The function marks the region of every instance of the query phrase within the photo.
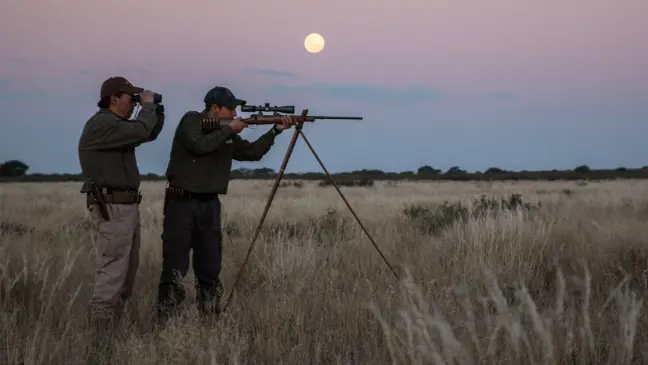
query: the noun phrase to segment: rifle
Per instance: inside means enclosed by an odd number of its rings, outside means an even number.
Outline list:
[[[295,108],[293,105],[279,106],[273,106],[272,108],[268,102],[263,106],[245,105],[241,107],[241,112],[258,112],[258,114],[253,114],[246,118],[241,118],[242,121],[249,125],[273,125],[281,122],[282,116],[288,116],[300,122],[313,122],[316,120],[363,120],[363,117],[331,116],[311,116],[303,117],[300,115],[293,115]],[[202,122],[203,130],[208,131],[213,131],[230,123],[235,118],[202,118]],[[274,112],[271,115],[263,114],[264,110],[266,112]]]

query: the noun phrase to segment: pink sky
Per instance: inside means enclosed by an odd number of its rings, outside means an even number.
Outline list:
[[[470,1],[460,0],[404,0],[400,2],[379,0],[278,1],[213,1],[201,0],[144,2],[117,0],[109,2],[90,0],[38,0],[24,1],[10,0],[0,17],[0,76],[11,81],[12,90],[36,88],[53,91],[63,81],[66,92],[83,89],[97,92],[101,79],[120,72],[145,87],[161,88],[176,84],[179,88],[206,87],[220,83],[254,96],[259,95],[271,84],[300,85],[317,82],[371,85],[392,88],[402,88],[415,84],[427,86],[439,92],[447,103],[433,107],[449,112],[443,118],[448,119],[468,103],[489,113],[487,120],[496,120],[504,111],[512,122],[512,113],[532,122],[544,115],[554,115],[556,124],[592,115],[591,106],[607,107],[595,113],[609,116],[609,123],[614,123],[621,110],[638,110],[648,104],[648,0],[549,0],[545,1],[511,0]],[[318,55],[308,54],[303,47],[303,39],[309,32],[318,32],[326,38],[326,49]],[[297,74],[298,78],[272,78],[247,72],[251,68],[285,71]],[[304,95],[300,102],[322,105],[336,115],[335,103]],[[495,93],[510,95],[514,101],[505,107],[484,98]],[[201,102],[199,97],[191,102],[187,100],[167,101],[185,109]]]
[[[119,63],[121,67],[137,67],[151,70],[172,82],[199,77],[210,70],[228,72],[247,67],[259,67],[297,72],[313,80],[401,85],[417,82],[444,89],[492,91],[518,89],[530,94],[565,83],[579,82],[582,91],[601,86],[631,88],[647,85],[648,71],[641,73],[648,59],[648,2],[644,0],[576,0],[558,1],[494,0],[483,2],[459,0],[423,1],[419,0],[389,1],[378,0],[284,1],[237,1],[223,2],[194,0],[149,2],[76,0],[56,1],[48,0],[12,1],[0,17],[2,54],[44,62],[42,73],[67,75],[81,68],[99,70]],[[310,32],[320,32],[327,40],[326,52],[316,55],[307,54],[302,47],[303,38]],[[10,67],[3,58],[2,69]]]

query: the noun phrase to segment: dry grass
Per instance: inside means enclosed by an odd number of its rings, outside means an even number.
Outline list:
[[[229,310],[216,325],[201,325],[189,299],[187,316],[161,329],[150,324],[161,263],[160,226],[163,184],[146,184],[142,209],[143,249],[135,297],[110,351],[94,354],[85,314],[93,276],[93,241],[78,184],[33,184],[1,185],[0,207],[0,364],[86,364],[96,357],[113,364],[514,364],[615,364],[646,363],[645,312],[642,299],[646,288],[648,251],[648,181],[568,183],[378,183],[374,188],[342,188],[383,251],[404,279],[400,286],[333,189],[310,184],[280,189],[261,236]],[[230,195],[224,197],[225,257],[222,277],[228,294],[265,203],[271,182],[233,182]],[[482,194],[506,199],[515,192],[533,209],[516,208],[454,222],[439,218],[438,208],[425,208],[445,201],[461,201],[464,208]],[[419,204],[415,215],[402,213],[409,204]],[[449,225],[438,227],[439,219]]]

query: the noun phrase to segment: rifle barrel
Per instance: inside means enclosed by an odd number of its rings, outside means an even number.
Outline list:
[[[317,119],[321,119],[340,120],[363,120],[363,117],[353,117],[333,116],[315,116],[307,115],[307,118]]]

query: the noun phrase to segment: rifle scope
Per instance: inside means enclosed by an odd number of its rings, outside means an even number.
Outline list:
[[[241,112],[273,112],[289,114],[293,114],[295,109],[293,105],[281,106],[275,106],[271,107],[269,103],[265,103],[264,106],[245,105],[241,106]]]

